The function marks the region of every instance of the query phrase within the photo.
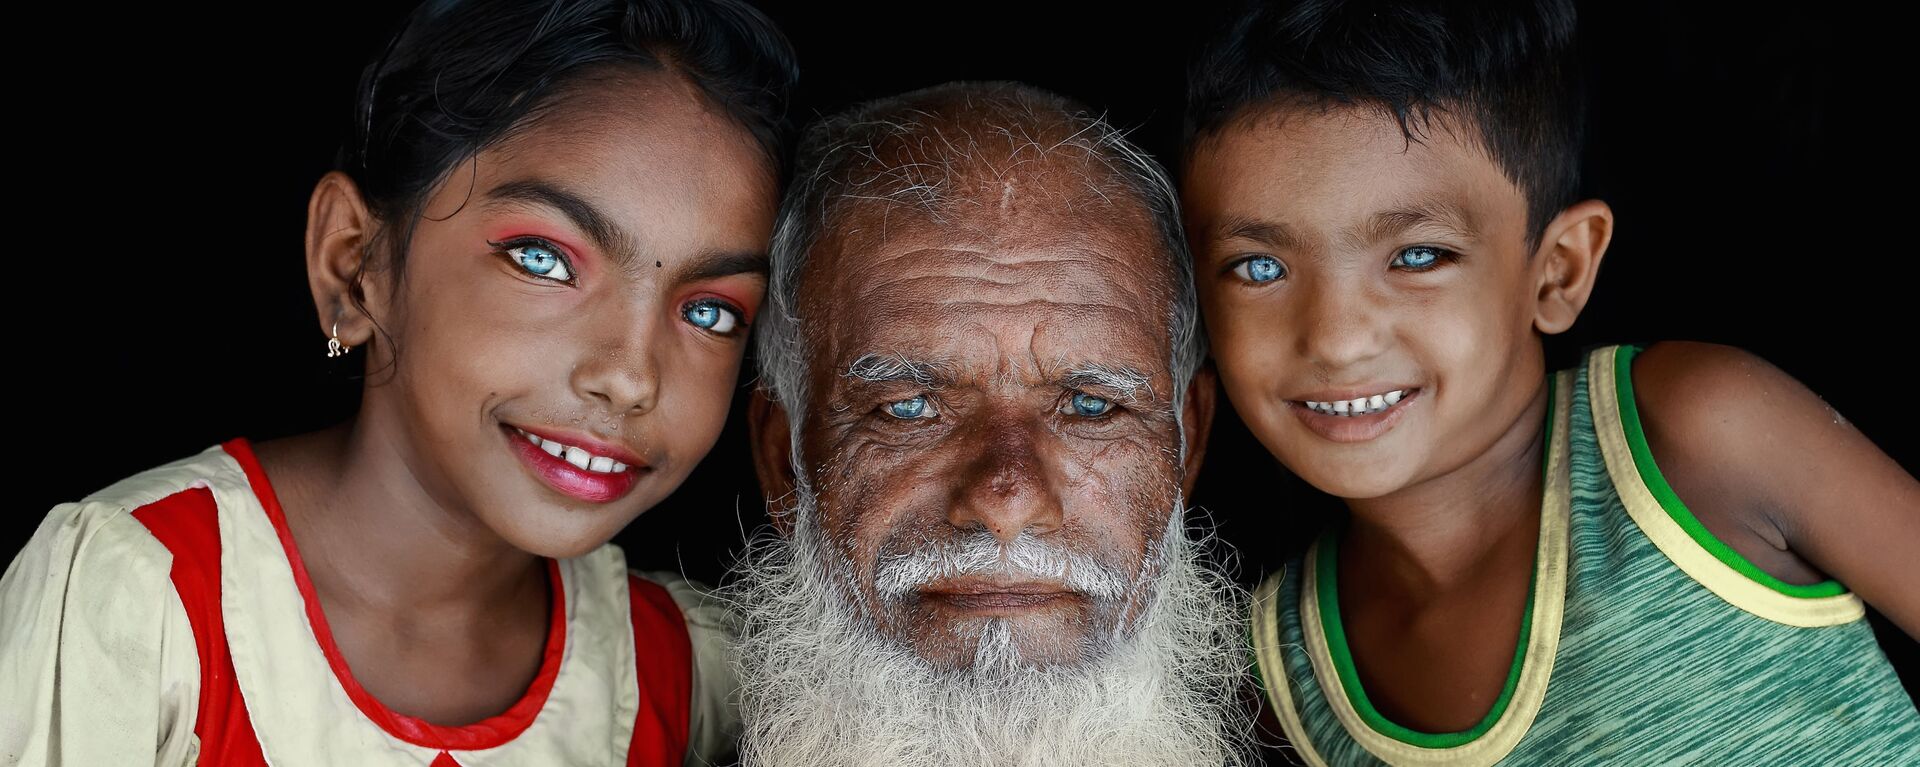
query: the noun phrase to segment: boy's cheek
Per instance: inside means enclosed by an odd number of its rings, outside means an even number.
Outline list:
[[[1255,433],[1265,441],[1276,435],[1271,433],[1283,428],[1290,415],[1287,411],[1287,403],[1279,395],[1278,386],[1285,366],[1271,354],[1238,354],[1228,352],[1216,358],[1216,366],[1224,392],[1235,410]]]
[[[1203,314],[1207,327],[1210,355],[1215,362],[1223,388],[1236,410],[1250,416],[1253,409],[1266,407],[1279,378],[1286,370],[1285,349],[1288,342],[1282,319],[1270,313],[1262,313],[1243,306],[1225,306],[1202,293]]]

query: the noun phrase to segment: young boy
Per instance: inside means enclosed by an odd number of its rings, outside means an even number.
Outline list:
[[[1613,230],[1607,204],[1577,198],[1582,116],[1570,3],[1307,3],[1290,9],[1260,8],[1238,18],[1193,68],[1183,191],[1207,327],[1225,391],[1261,442],[1294,473],[1347,502],[1351,514],[1257,592],[1251,633],[1267,710],[1307,764],[1920,764],[1920,717],[1862,618],[1864,599],[1910,635],[1920,635],[1920,484],[1790,376],[1737,349],[1682,343],[1596,349],[1577,369],[1547,375],[1540,336],[1568,330],[1586,303]]]

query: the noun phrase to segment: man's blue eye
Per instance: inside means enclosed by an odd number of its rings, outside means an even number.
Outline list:
[[[1113,403],[1103,398],[1083,393],[1073,395],[1071,404],[1076,414],[1085,417],[1093,417],[1103,415],[1112,409]]]
[[[527,272],[536,276],[563,282],[570,281],[572,276],[563,258],[556,252],[537,243],[513,246],[505,251],[515,264]]]
[[[1444,251],[1438,248],[1427,246],[1415,246],[1403,250],[1396,254],[1391,263],[1392,266],[1414,271],[1423,271],[1431,268],[1439,263]]]
[[[1233,272],[1244,280],[1254,283],[1268,283],[1279,279],[1285,275],[1287,269],[1276,259],[1269,256],[1256,256],[1240,262],[1234,266]]]
[[[926,397],[919,396],[908,399],[894,402],[887,404],[887,411],[896,418],[905,419],[918,419],[928,412]]]

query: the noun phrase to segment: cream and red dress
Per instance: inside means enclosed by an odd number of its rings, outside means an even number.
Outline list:
[[[549,561],[553,610],[541,670],[519,701],[503,713],[471,725],[441,726],[388,710],[356,681],[337,648],[272,488],[246,440],[235,440],[192,457],[133,476],[78,502],[55,507],[0,582],[0,765],[403,765],[485,767],[513,765],[697,765],[729,750],[738,725],[726,702],[734,681],[726,654],[727,612],[682,578],[630,574],[621,551],[610,544],[578,558]]]

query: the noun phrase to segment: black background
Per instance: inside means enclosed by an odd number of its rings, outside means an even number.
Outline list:
[[[267,18],[256,4],[223,10],[185,3],[41,24],[16,34],[15,156],[8,164],[17,261],[11,291],[26,355],[13,343],[14,404],[29,413],[13,475],[28,494],[0,541],[9,559],[48,507],[237,435],[266,440],[347,419],[358,397],[352,366],[327,360],[305,280],[302,247],[305,199],[344,135],[358,73],[405,10],[404,3],[331,3]],[[1881,188],[1909,140],[1858,52],[1862,25],[1809,7],[1712,9],[1639,0],[1584,4],[1581,23],[1593,96],[1587,191],[1612,203],[1620,225],[1591,305],[1573,332],[1547,341],[1552,367],[1572,365],[1584,346],[1682,338],[1732,344],[1757,352],[1812,387],[1911,473],[1920,467],[1909,367],[1910,246],[1897,227],[1909,191]],[[1144,11],[1106,3],[1029,3],[761,3],[795,42],[804,74],[798,116],[824,115],[856,101],[955,79],[1022,79],[1096,105],[1169,163],[1178,138],[1184,59],[1211,11],[1193,2]],[[1224,400],[1194,503],[1210,512],[1244,582],[1253,583],[1305,540],[1336,504],[1283,472],[1246,431]],[[616,538],[634,565],[718,581],[744,535],[764,522],[737,400],[720,445],[679,491]],[[1879,621],[1883,642],[1914,688],[1913,642]]]

